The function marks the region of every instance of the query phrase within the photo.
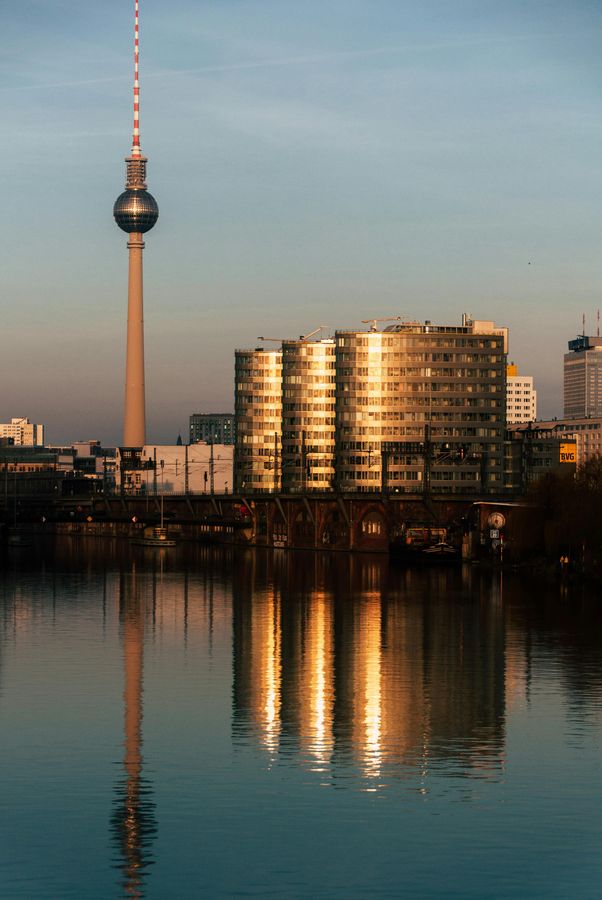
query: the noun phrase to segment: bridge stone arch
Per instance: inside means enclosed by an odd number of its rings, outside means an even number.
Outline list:
[[[374,504],[366,507],[362,512],[355,525],[355,546],[360,549],[380,551],[389,547],[389,523],[387,513],[380,504]]]
[[[336,507],[327,510],[320,523],[318,542],[318,549],[349,549],[349,527],[345,518],[340,508]]]
[[[302,547],[313,548],[315,537],[315,522],[313,517],[309,510],[304,506],[300,506],[295,509],[292,522],[292,532],[293,536],[292,543],[294,547]]]

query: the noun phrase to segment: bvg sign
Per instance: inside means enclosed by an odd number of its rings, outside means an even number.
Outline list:
[[[560,463],[576,463],[576,443],[560,443]]]

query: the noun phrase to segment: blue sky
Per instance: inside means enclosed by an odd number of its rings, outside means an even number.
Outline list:
[[[145,295],[148,437],[159,442],[186,432],[189,413],[233,408],[233,348],[255,346],[257,334],[294,337],[325,323],[332,329],[361,327],[361,319],[398,314],[456,324],[464,311],[510,327],[512,359],[538,382],[541,415],[562,414],[562,356],[585,311],[590,333],[602,298],[601,216],[602,102],[602,4],[595,2],[356,0],[313,2],[141,0],[141,125],[143,150],[149,158],[149,187],[159,202],[160,220],[145,242]],[[124,158],[130,148],[133,1],[1,0],[0,106],[3,125],[0,147],[0,282],[4,320],[0,333],[0,420],[22,414],[47,424],[51,441],[97,437],[108,443],[120,441],[127,282],[126,236],[112,222],[112,205],[123,186]]]

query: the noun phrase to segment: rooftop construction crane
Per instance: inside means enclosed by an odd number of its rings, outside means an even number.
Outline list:
[[[367,320],[362,320],[362,324],[369,324],[371,332],[377,332],[377,322],[394,321],[401,321],[402,316],[395,316],[393,317],[389,317],[375,318]]]
[[[302,336],[301,335],[299,340],[306,341],[313,336],[323,329],[328,327],[328,325],[320,325],[315,329],[313,331]]]
[[[323,329],[329,327],[326,325],[321,325],[309,333],[304,335],[300,335],[299,340],[302,341],[306,341]],[[258,336],[256,340],[265,341],[271,341],[282,342],[292,340],[291,338],[281,338]]]

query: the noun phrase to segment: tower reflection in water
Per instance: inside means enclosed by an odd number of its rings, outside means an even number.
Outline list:
[[[111,827],[120,858],[116,864],[122,870],[122,885],[125,897],[143,898],[145,872],[152,863],[152,842],[157,830],[150,784],[143,776],[142,735],[143,703],[143,667],[146,608],[146,602],[138,581],[135,568],[129,573],[119,573],[119,609],[122,634],[124,667],[124,753],[123,762],[124,776],[117,785]]]
[[[235,742],[255,741],[268,750],[270,758],[298,756],[303,766],[320,773],[323,781],[333,782],[355,770],[367,790],[379,790],[391,777],[417,775],[425,791],[440,765],[465,777],[499,777],[503,768],[505,741],[505,632],[501,606],[489,590],[481,599],[478,587],[469,585],[459,570],[392,571],[384,559],[313,556],[248,557],[243,568],[234,572],[234,692],[233,727]]]

